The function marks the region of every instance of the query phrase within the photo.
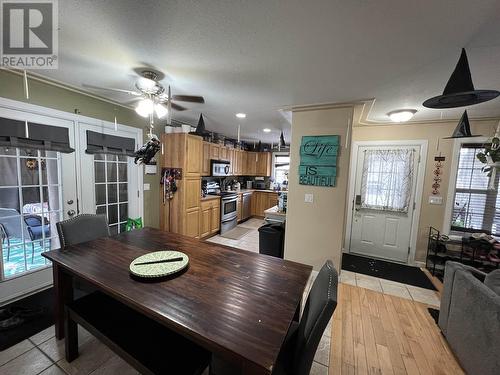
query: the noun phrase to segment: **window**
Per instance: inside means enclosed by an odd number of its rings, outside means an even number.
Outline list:
[[[0,279],[5,279],[48,266],[48,262],[40,253],[60,247],[55,223],[62,219],[62,197],[60,171],[61,160],[59,152],[44,150],[30,150],[8,147],[0,147],[0,169],[2,173],[0,180],[0,253],[2,257],[0,261]]]
[[[273,174],[275,182],[281,185],[288,183],[288,175],[290,163],[290,158],[289,154],[275,154],[274,157]]]
[[[103,154],[94,154],[95,195],[96,214],[104,214],[107,216],[111,234],[117,234],[125,231],[125,227],[128,216],[128,165],[126,156]]]
[[[388,211],[404,212],[408,212],[412,190],[412,185],[414,169],[414,158],[415,150],[411,149],[393,149],[389,150],[364,150],[363,168],[361,184],[361,207],[364,208]]]
[[[483,144],[463,144],[460,150],[458,162],[458,166],[451,220],[451,230],[454,232],[476,232],[481,231],[490,232],[495,235],[500,235],[500,197],[498,189],[500,173],[496,173],[494,189],[489,189],[490,178],[481,170],[484,165],[476,158],[476,154],[484,150]]]

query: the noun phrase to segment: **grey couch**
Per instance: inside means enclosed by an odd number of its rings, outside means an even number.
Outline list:
[[[496,271],[487,277],[485,273],[466,265],[455,262],[448,261],[445,268],[444,281],[438,325],[462,367],[470,375],[495,375],[500,373],[500,292],[496,286],[500,278],[500,271]]]

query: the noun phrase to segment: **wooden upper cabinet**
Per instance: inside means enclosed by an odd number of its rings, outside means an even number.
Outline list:
[[[245,151],[241,151],[241,158],[240,171],[240,175],[247,176],[248,176],[248,168],[247,164],[248,156],[248,152]]]
[[[272,157],[270,152],[258,152],[260,153],[255,153],[257,154],[257,158],[256,175],[259,176],[270,176],[271,174],[271,161]]]
[[[193,174],[200,175],[202,168],[201,158],[203,146],[203,142],[201,137],[196,136],[188,135],[186,141],[186,174]]]
[[[247,152],[247,161],[246,166],[247,164],[247,169],[245,175],[252,176],[256,175],[257,169],[257,157],[258,153],[256,152]]]
[[[235,151],[235,156],[237,168],[237,175],[243,175],[243,157],[244,151],[238,150]]]
[[[220,160],[224,160],[228,161],[229,159],[229,150],[228,148],[224,146],[220,146],[219,156]]]
[[[220,160],[220,146],[215,144],[210,144],[210,159],[219,160]]]
[[[202,166],[201,176],[210,176],[211,172],[210,167],[211,169],[210,156],[210,143],[206,142],[203,142],[202,151],[202,156],[201,154],[202,160],[201,159]]]

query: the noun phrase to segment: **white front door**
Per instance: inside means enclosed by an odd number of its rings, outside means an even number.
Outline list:
[[[354,188],[354,198],[351,227],[350,252],[385,259],[406,263],[409,256],[415,197],[420,156],[420,147],[413,145],[376,145],[372,146],[358,146],[357,155]]]
[[[79,129],[80,152],[79,165],[82,190],[82,196],[81,213],[103,214],[107,216],[111,235],[123,232],[128,218],[138,218],[142,216],[142,189],[138,189],[142,182],[142,168],[134,163],[134,159],[130,157],[107,154],[86,154],[87,144],[87,131],[134,139],[137,147],[141,142],[141,131],[132,127],[120,126],[117,130],[109,126],[100,126],[79,122]]]

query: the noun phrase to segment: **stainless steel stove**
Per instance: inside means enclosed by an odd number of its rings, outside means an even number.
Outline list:
[[[207,184],[207,195],[217,195],[221,197],[221,216],[220,233],[222,234],[232,229],[237,226],[237,196],[236,192],[226,191],[221,191],[218,183],[211,183]]]

